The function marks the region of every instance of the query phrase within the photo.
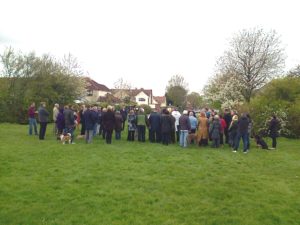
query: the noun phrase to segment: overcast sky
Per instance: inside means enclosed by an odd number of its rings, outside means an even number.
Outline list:
[[[188,83],[190,91],[200,91],[214,73],[216,61],[228,47],[228,43],[233,34],[244,28],[252,28],[257,26],[266,30],[275,29],[281,37],[282,43],[286,50],[286,71],[300,64],[300,33],[299,29],[300,13],[300,0],[294,0],[212,0],[208,1],[186,0],[102,0],[96,1],[86,0],[74,1],[58,0],[0,0],[0,52],[8,45],[25,53],[33,50],[38,54],[49,53],[54,56],[60,58],[65,54],[71,53],[76,57],[84,70],[96,81],[112,88],[115,81],[120,77],[129,82],[135,87],[153,89],[155,95],[163,95],[168,81],[172,75],[179,74],[183,76]]]

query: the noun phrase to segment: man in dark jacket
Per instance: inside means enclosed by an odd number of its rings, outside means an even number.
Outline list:
[[[106,142],[107,144],[111,144],[112,138],[113,129],[115,128],[115,114],[114,114],[112,106],[108,106],[107,108],[107,112],[103,115],[102,120],[106,134]]]
[[[156,109],[154,109],[151,113],[148,120],[149,128],[149,139],[151,143],[155,143],[155,142],[159,143],[161,140],[161,123],[160,119],[161,115],[158,113]]]
[[[230,113],[229,109],[225,109],[224,115],[223,118],[224,119],[226,123],[226,127],[224,128],[225,142],[227,145],[229,142],[229,132],[228,130],[230,126],[232,119],[232,117]]]
[[[115,116],[115,138],[116,140],[120,140],[121,138],[121,133],[122,129],[123,119],[122,114],[121,116],[120,111],[116,111]]]
[[[248,152],[248,131],[249,121],[246,115],[247,114],[243,114],[238,122],[237,136],[237,140],[235,144],[234,151],[235,153],[238,150],[239,146],[240,139],[242,138],[243,142],[243,152],[246,153]]]
[[[126,119],[127,121],[127,115],[128,115],[127,111],[125,107],[123,107],[120,111],[120,113],[122,117],[123,122],[122,125],[122,130],[124,130]]]
[[[76,124],[75,123],[74,113],[70,108],[70,106],[66,105],[65,104],[63,113],[65,122],[65,128],[64,133],[70,133],[71,135],[71,142],[73,145],[74,137],[74,132]]]
[[[38,116],[40,124],[39,138],[40,140],[44,140],[45,135],[48,121],[49,113],[46,109],[45,106],[46,108],[46,104],[45,102],[41,102],[41,104],[38,110]]]
[[[273,115],[269,125],[269,132],[270,136],[272,139],[272,148],[269,149],[276,149],[277,145],[277,141],[276,139],[279,135],[278,129],[279,131],[280,124],[278,120],[275,115]]]
[[[170,143],[171,139],[171,133],[172,127],[174,123],[171,117],[171,115],[169,115],[169,111],[166,109],[164,109],[161,118],[161,130],[162,140],[162,144],[167,145]]]
[[[86,107],[87,107],[86,111],[84,113],[84,120],[86,132],[85,130],[86,137],[85,135],[86,143],[92,143],[93,137],[93,132],[95,125],[97,121],[97,112],[91,108],[91,107],[87,105]]]

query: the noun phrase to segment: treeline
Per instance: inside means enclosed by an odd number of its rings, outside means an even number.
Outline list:
[[[85,82],[82,76],[82,71],[75,58],[71,55],[67,55],[63,59],[59,60],[47,54],[40,56],[36,56],[35,53],[24,54],[21,52],[17,52],[11,48],[7,48],[0,57],[1,66],[0,79],[0,122],[17,122],[22,123],[27,122],[27,110],[32,101],[38,103],[42,101],[47,102],[47,105],[52,106],[57,102],[62,104],[71,102],[84,96],[85,92]]]

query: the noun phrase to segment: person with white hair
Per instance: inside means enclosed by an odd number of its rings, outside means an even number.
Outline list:
[[[56,124],[57,117],[59,113],[59,105],[58,103],[54,104],[53,113],[53,117],[54,127],[53,126],[54,130],[53,130],[55,135],[59,134],[58,133],[58,130]]]
[[[183,111],[183,115],[180,116],[179,121],[180,139],[180,146],[183,147],[187,147],[187,138],[188,134],[191,129],[191,126],[190,121],[188,116],[188,112],[189,111],[185,110]]]
[[[175,127],[177,142],[179,142],[180,133],[179,130],[179,119],[181,115],[181,113],[177,110],[179,109],[175,108],[174,109],[171,114],[175,119]]]

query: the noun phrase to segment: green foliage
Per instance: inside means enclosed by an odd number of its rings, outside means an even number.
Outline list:
[[[188,91],[187,87],[187,83],[184,81],[184,77],[180,75],[175,75],[171,77],[166,88],[166,93],[167,103],[172,103],[173,106],[177,106],[181,109],[185,108],[186,106],[186,99]]]
[[[199,93],[195,92],[193,92],[187,95],[187,100],[190,105],[191,105],[193,109],[198,109],[202,107],[203,107],[203,100]]]
[[[53,127],[48,125],[45,141],[39,141],[37,137],[27,135],[28,126],[0,124],[0,172],[0,224],[10,225],[21,224],[38,225],[42,224],[77,225],[87,224],[92,225],[157,225],[179,224],[186,225],[240,225],[277,224],[298,225],[300,220],[299,207],[300,197],[299,166],[299,140],[279,139],[277,151],[268,151],[252,148],[249,154],[233,153],[226,145],[223,149],[200,148],[194,144],[184,151],[178,145],[164,146],[160,144],[130,142],[126,142],[126,134],[122,133],[122,141],[113,140],[111,145],[107,145],[103,139],[98,136],[95,137],[92,144],[87,145],[83,139],[77,140],[75,145],[62,145],[52,134]]]
[[[19,53],[15,53],[14,49],[8,48],[1,56],[1,60],[3,67],[0,89],[1,108],[0,113],[0,121],[15,122],[25,123],[27,119],[27,109],[32,102],[38,103],[42,101],[45,101],[49,107],[49,111],[52,112],[51,107],[56,103],[62,104],[73,103],[75,99],[79,99],[82,97],[85,90],[85,82],[80,75],[80,73],[74,59],[70,55],[61,62],[48,55],[44,55],[41,57],[37,57],[33,52],[26,55]]]
[[[139,105],[140,108],[143,108],[146,114],[150,114],[152,110],[151,107],[145,104]]]
[[[287,78],[277,79],[272,81],[263,88],[252,101],[249,105],[251,114],[254,119],[254,128],[257,132],[266,133],[268,127],[268,123],[272,115],[276,115],[281,123],[281,129],[280,131],[281,135],[289,137],[300,137],[300,133],[299,129],[300,125],[300,109],[299,105],[300,99],[300,79],[296,78],[286,77]]]

